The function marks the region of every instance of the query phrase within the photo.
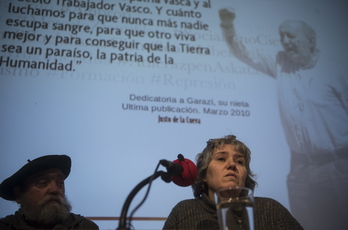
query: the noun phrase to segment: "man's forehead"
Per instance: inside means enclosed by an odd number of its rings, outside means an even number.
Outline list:
[[[66,178],[65,174],[59,169],[58,168],[56,169],[49,169],[42,171],[36,173],[28,177],[28,180],[33,179],[35,179],[43,177],[61,177]]]
[[[280,31],[295,32],[299,32],[304,30],[304,26],[303,22],[294,20],[289,20],[282,23],[279,28]]]

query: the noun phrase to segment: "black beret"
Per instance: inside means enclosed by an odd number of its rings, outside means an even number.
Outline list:
[[[21,185],[28,177],[34,174],[45,170],[57,168],[61,170],[63,174],[67,177],[70,173],[71,167],[71,158],[66,155],[46,155],[32,160],[28,160],[28,163],[26,164],[15,173],[11,176],[3,181],[0,185],[0,196],[7,200],[15,200],[15,195],[14,197],[13,191],[14,187]]]

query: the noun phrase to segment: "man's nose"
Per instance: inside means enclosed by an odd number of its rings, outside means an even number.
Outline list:
[[[60,193],[61,191],[60,185],[59,187],[57,183],[55,180],[52,180],[49,185],[49,188],[48,189],[50,193]]]
[[[282,43],[284,44],[288,44],[290,41],[289,37],[288,36],[284,36],[282,39]]]

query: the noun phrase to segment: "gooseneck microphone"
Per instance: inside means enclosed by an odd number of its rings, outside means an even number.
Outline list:
[[[180,175],[183,171],[183,167],[179,164],[175,163],[171,161],[165,160],[160,160],[160,164],[166,168],[167,170],[168,175],[173,176]]]
[[[163,166],[167,168],[167,171],[169,175],[163,176],[161,177],[164,181],[168,182],[172,181],[177,185],[184,187],[192,185],[196,179],[198,174],[198,171],[196,166],[191,160],[187,159],[181,154],[178,154],[178,159],[172,162],[170,161],[165,160],[161,160],[160,163]],[[170,178],[169,178],[165,176],[170,176]]]
[[[117,230],[130,230],[132,215],[144,202],[150,189],[152,181],[161,176],[162,180],[168,183],[172,181],[176,184],[180,186],[188,186],[193,184],[196,179],[198,174],[196,165],[192,161],[185,159],[183,155],[179,154],[177,160],[172,161],[164,160],[160,160],[155,171],[155,173],[142,181],[134,188],[128,196],[122,208],[119,223]],[[132,213],[127,224],[127,213],[132,200],[135,196],[146,184],[149,184],[148,190],[143,200],[136,208]],[[158,171],[159,164],[163,166],[167,169],[167,172],[162,171]]]

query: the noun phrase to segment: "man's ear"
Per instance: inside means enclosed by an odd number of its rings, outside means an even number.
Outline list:
[[[15,201],[19,204],[21,204],[21,198],[20,200],[21,195],[20,197],[21,193],[21,188],[20,190],[19,186],[15,186],[17,187],[14,187],[13,192],[15,199]]]

